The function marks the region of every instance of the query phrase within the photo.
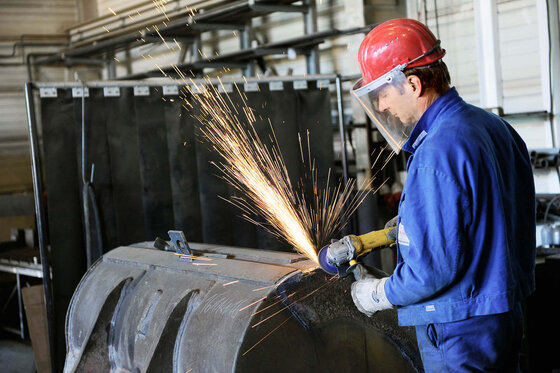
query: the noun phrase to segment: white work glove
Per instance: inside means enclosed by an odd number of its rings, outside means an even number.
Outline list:
[[[399,216],[397,215],[388,221],[385,225],[384,229],[393,228],[387,235],[391,240],[396,241],[397,231],[396,226],[397,228]]]
[[[384,227],[385,229],[395,227],[398,225],[398,215],[387,221]]]
[[[343,264],[347,263],[354,258],[355,254],[355,248],[350,236],[346,236],[341,239],[330,244],[327,250],[326,256],[328,263],[334,266],[339,266]]]
[[[354,274],[357,280],[357,281],[352,284],[351,291],[352,298],[359,311],[370,317],[375,313],[382,310],[394,308],[394,307],[389,301],[386,296],[384,287],[388,277],[378,278],[368,272],[367,269],[360,264],[358,264],[354,270]]]

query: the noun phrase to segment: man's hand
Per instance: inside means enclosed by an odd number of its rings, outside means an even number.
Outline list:
[[[398,225],[398,215],[386,222],[384,229],[395,227]]]
[[[390,228],[394,228],[393,230],[389,232],[387,236],[391,239],[395,241],[396,241],[397,232],[396,228],[398,224],[398,219],[399,219],[398,215],[388,221],[385,225],[384,229]]]
[[[354,270],[354,274],[357,280],[357,281],[352,284],[351,290],[351,294],[354,302],[359,311],[370,317],[375,313],[381,310],[395,308],[388,300],[385,293],[384,286],[388,278],[389,277],[377,277],[372,274],[364,267],[359,263]]]
[[[328,248],[326,256],[328,263],[334,266],[339,266],[343,264],[347,263],[354,258],[355,254],[355,248],[350,236],[344,236],[341,240],[331,243]]]

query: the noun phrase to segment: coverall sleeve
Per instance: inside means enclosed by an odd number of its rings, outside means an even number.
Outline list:
[[[400,257],[395,270],[386,283],[385,288],[388,299],[393,305],[406,306],[426,300],[442,291],[458,279],[464,269],[465,257],[465,221],[468,217],[466,194],[455,180],[440,171],[430,168],[416,168],[408,173],[407,182],[413,190],[403,195],[399,212],[400,220],[397,239]]]

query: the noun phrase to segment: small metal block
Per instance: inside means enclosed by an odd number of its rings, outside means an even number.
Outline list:
[[[105,87],[103,88],[104,96],[107,97],[119,97],[120,95],[120,88],[118,87]]]
[[[149,96],[150,93],[149,88],[148,86],[135,86],[134,89],[134,96]]]
[[[249,83],[245,83],[244,86],[244,91],[247,92],[258,92],[259,90],[259,86],[257,82],[251,82]]]
[[[40,97],[43,98],[56,98],[57,96],[57,89],[55,88],[40,88]]]
[[[303,90],[308,89],[308,85],[306,80],[298,80],[300,81],[295,81],[293,82],[293,86],[294,90]]]
[[[284,87],[283,82],[279,81],[277,82],[271,82],[269,83],[269,87],[270,91],[283,91],[284,89]]]
[[[330,83],[330,81],[328,80],[318,80],[317,83],[317,88],[322,90],[323,89],[329,89]]]
[[[189,246],[185,236],[183,232],[181,231],[170,230],[168,233],[170,240],[174,247],[176,253],[187,255],[192,255],[192,252]],[[188,258],[181,258],[181,260],[192,261],[192,259]]]
[[[179,93],[179,89],[177,85],[164,85],[163,88],[163,95],[178,95]]]
[[[85,97],[89,97],[89,89],[88,87],[82,88],[83,87],[79,87],[75,88],[72,88],[72,97],[75,98],[81,98],[83,93],[84,98]]]

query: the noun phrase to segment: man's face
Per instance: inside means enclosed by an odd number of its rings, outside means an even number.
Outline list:
[[[404,124],[415,124],[418,118],[416,118],[414,101],[415,97],[409,84],[405,84],[401,86],[397,86],[390,84],[380,90],[378,97],[378,110],[381,112],[386,112],[392,115],[398,119]]]

